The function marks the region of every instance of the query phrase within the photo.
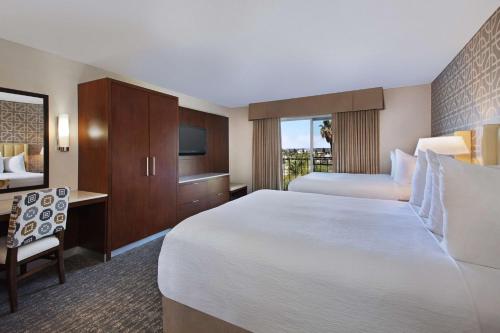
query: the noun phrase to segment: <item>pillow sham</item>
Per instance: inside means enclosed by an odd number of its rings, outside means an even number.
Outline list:
[[[422,204],[424,193],[426,181],[427,162],[426,153],[423,151],[418,151],[415,169],[412,180],[412,185],[411,194],[409,202],[414,205],[420,207]]]
[[[4,161],[2,160],[4,160],[3,156],[2,158],[0,153],[0,173],[3,173],[4,171]]]
[[[7,157],[3,159],[4,171],[7,172],[26,172],[25,168],[24,157],[24,153],[22,153],[11,157]]]
[[[404,152],[398,149],[395,150],[396,169],[394,179],[398,183],[404,185],[410,184],[412,180],[414,171],[415,169],[416,161],[415,157]]]
[[[448,158],[438,157],[441,165],[440,172],[440,192],[443,204],[444,216],[444,232],[443,245],[453,258],[466,262],[500,269],[500,207],[498,199],[500,195],[500,170],[481,166],[467,164]]]
[[[423,198],[420,210],[419,211],[419,215],[424,218],[427,218],[429,215],[432,198],[432,187],[433,189],[432,181],[433,179],[432,174],[432,170],[429,166],[427,162],[427,167],[426,171],[425,184]],[[427,152],[425,152],[426,160],[427,161]]]
[[[451,157],[443,156],[439,159],[439,155],[434,152],[428,149],[427,154],[427,158],[428,168],[430,168],[432,180],[431,181],[431,189],[429,214],[428,227],[432,232],[440,236],[443,236],[443,206],[442,201],[440,195],[440,161],[443,159],[448,159]]]
[[[391,169],[391,174],[390,174],[393,179],[394,179],[396,170],[396,162],[394,149],[390,151]]]

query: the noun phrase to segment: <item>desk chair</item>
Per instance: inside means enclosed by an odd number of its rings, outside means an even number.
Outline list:
[[[45,189],[15,196],[10,217],[7,237],[0,237],[0,268],[4,268],[7,273],[7,283],[11,312],[15,312],[17,308],[17,282],[57,262],[59,281],[62,285],[65,281],[63,252],[64,246],[64,231],[66,227],[70,188]],[[38,259],[53,259],[48,264],[41,265],[30,271],[27,270],[27,264]],[[20,266],[20,275],[17,274],[17,266]]]

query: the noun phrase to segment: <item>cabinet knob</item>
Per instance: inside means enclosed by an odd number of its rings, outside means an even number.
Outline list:
[[[221,192],[216,195],[218,196],[222,196],[224,194]]]
[[[192,203],[197,203],[201,201],[199,200],[196,200],[192,201]]]

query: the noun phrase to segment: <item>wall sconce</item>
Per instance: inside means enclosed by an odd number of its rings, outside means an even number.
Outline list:
[[[58,131],[57,142],[58,150],[62,152],[66,152],[69,151],[69,115],[67,114],[61,114],[58,116],[58,120],[57,127]]]

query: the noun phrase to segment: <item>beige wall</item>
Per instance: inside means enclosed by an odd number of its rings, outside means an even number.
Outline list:
[[[8,88],[40,93],[49,95],[49,110],[50,186],[67,185],[74,189],[78,187],[78,153],[77,130],[78,126],[77,89],[78,83],[84,82],[105,77],[111,77],[178,96],[180,105],[204,111],[229,116],[228,109],[200,99],[185,95],[108,72],[91,66],[76,62],[45,52],[0,39],[0,86]],[[56,150],[56,116],[61,113],[68,113],[70,117],[70,151],[65,154]],[[0,198],[12,197],[12,194],[3,194]]]
[[[239,108],[234,108],[230,110],[229,129],[230,127],[229,136],[230,168],[231,174],[231,182],[247,184],[251,191],[252,177],[252,139],[253,131],[252,122],[248,120],[248,107],[241,107]]]
[[[382,173],[390,173],[390,150],[398,148],[410,154],[413,154],[419,137],[430,137],[431,133],[431,91],[430,84],[416,86],[388,89],[384,89],[385,109],[380,112],[380,169]]]

